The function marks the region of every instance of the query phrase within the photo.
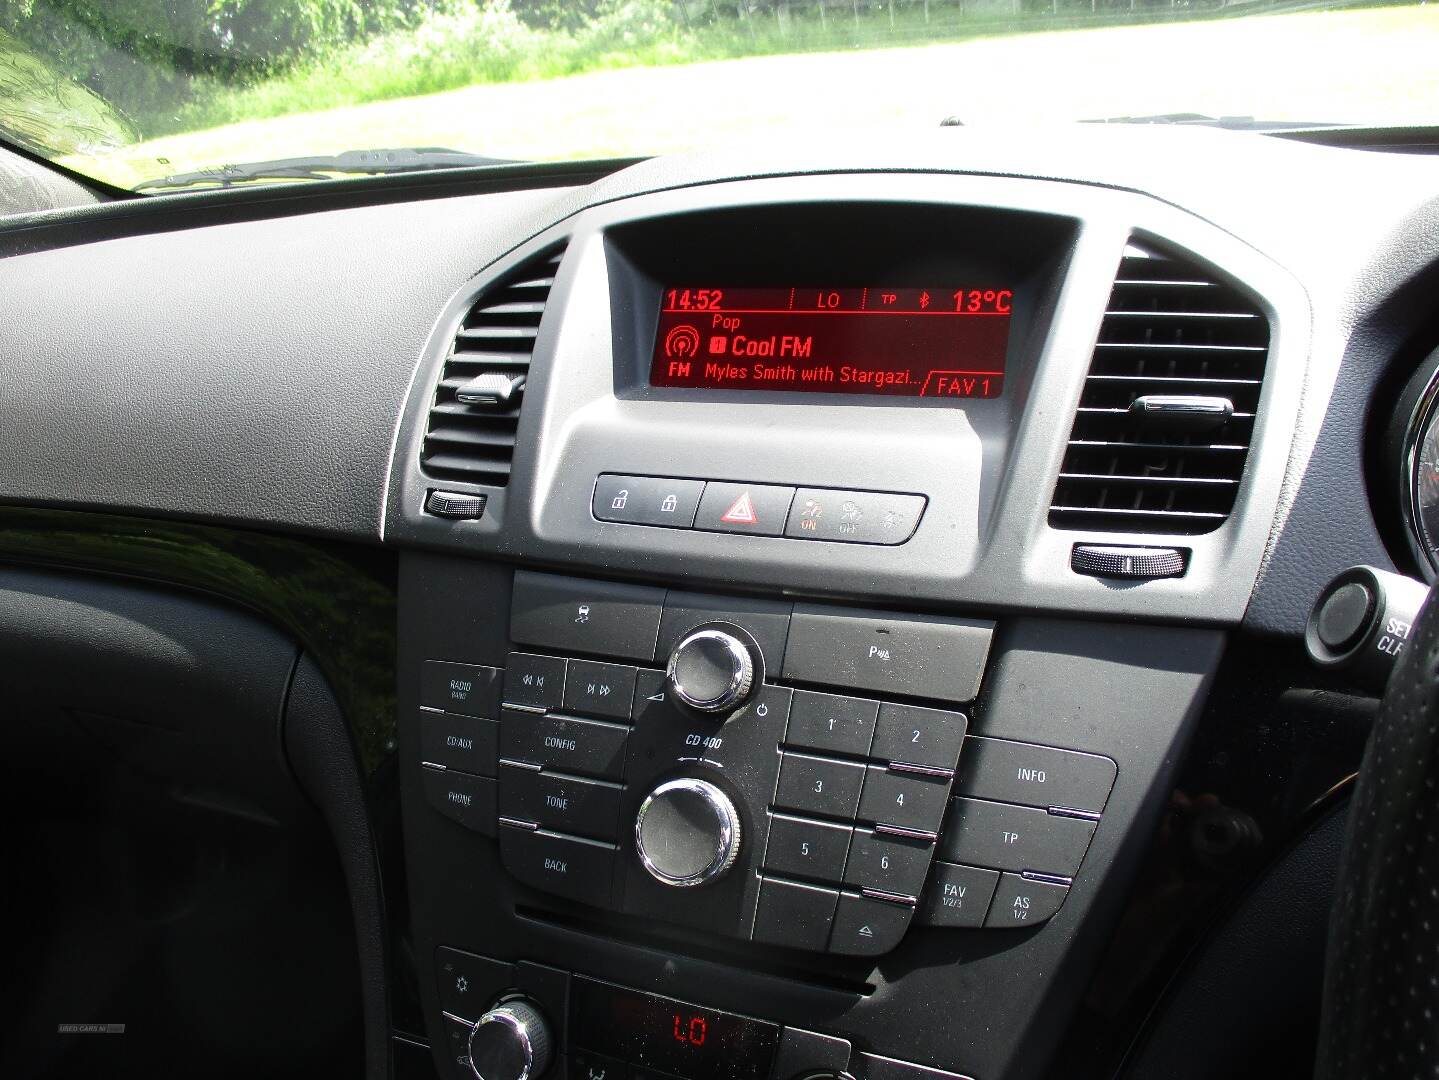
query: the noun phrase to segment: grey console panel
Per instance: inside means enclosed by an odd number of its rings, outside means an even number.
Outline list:
[[[860,592],[903,604],[976,606],[989,611],[1038,610],[1235,624],[1244,611],[1274,519],[1304,380],[1310,312],[1303,290],[1288,274],[1233,237],[1153,199],[1093,187],[994,177],[868,174],[778,178],[702,186],[629,198],[587,210],[519,248],[454,297],[435,328],[408,397],[390,483],[386,537],[455,552],[515,554],[549,563],[701,583],[745,582],[748,587],[819,597]],[[881,229],[898,208],[970,209],[1066,228],[1072,239],[1022,339],[1011,344],[1007,390],[1001,399],[944,405],[876,398],[841,401],[790,393],[659,392],[645,385],[624,322],[634,322],[622,234],[630,226],[702,213],[827,205],[852,205],[855,229]],[[1255,438],[1235,511],[1217,532],[1181,539],[1192,555],[1186,576],[1124,587],[1069,571],[1070,550],[1075,542],[1153,543],[1152,535],[1055,530],[1047,522],[1048,503],[1118,262],[1128,242],[1159,242],[1240,284],[1269,316],[1272,342]],[[420,471],[419,456],[433,387],[458,325],[486,285],[561,242],[568,244],[541,324],[508,488],[485,489],[491,502],[481,521],[454,523],[425,515],[421,505],[435,483]],[[916,534],[904,545],[816,544],[787,537],[698,533],[598,521],[590,500],[601,472],[916,493],[929,499]]]

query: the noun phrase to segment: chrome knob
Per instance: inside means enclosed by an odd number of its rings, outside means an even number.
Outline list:
[[[689,707],[704,712],[715,713],[733,710],[745,702],[754,687],[755,665],[751,648],[735,634],[717,627],[694,629],[673,648],[666,670],[667,681],[674,694]]]
[[[525,1000],[517,999],[499,1004],[487,1012],[471,1027],[468,1040],[468,1052],[471,1071],[478,1080],[537,1080],[546,1070],[550,1062],[552,1049],[549,1029],[540,1011]]]
[[[638,855],[645,869],[662,884],[680,887],[703,885],[721,878],[736,861],[741,846],[741,819],[731,799],[711,782],[690,778],[680,778],[660,784],[643,800],[635,820],[635,838]]]

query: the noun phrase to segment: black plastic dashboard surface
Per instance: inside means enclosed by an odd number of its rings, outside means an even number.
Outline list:
[[[0,268],[0,345],[12,359],[0,398],[0,496],[13,501],[117,508],[376,538],[382,533],[383,484],[400,403],[433,320],[455,288],[500,255],[581,208],[644,192],[761,176],[892,171],[1038,177],[1140,192],[1198,215],[1239,236],[1300,276],[1318,313],[1312,350],[1319,361],[1293,479],[1298,481],[1349,327],[1377,308],[1375,266],[1396,284],[1439,255],[1433,229],[1415,228],[1439,187],[1439,166],[1426,158],[1337,150],[1222,132],[1084,127],[1035,134],[952,130],[847,148],[817,142],[713,152],[645,162],[586,187],[470,196],[283,216],[83,243],[83,237],[109,234],[102,222],[135,212],[123,203],[33,216],[5,243]],[[1383,189],[1385,199],[1354,200],[1350,192]],[[51,232],[69,246],[42,251]]]

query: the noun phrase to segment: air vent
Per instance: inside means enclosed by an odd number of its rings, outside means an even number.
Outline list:
[[[1132,243],[1123,257],[1093,355],[1050,510],[1050,525],[1059,528],[1165,534],[1202,534],[1220,527],[1232,510],[1251,441],[1269,346],[1269,323],[1253,301],[1205,270]]]
[[[422,471],[433,477],[498,487],[507,486],[526,380],[543,311],[564,251],[561,247],[532,260],[485,291],[466,316],[447,356],[431,407],[422,456]]]

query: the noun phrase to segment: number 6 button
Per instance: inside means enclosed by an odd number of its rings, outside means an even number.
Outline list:
[[[905,763],[949,770],[955,769],[967,727],[967,717],[960,712],[886,703],[880,707],[876,731],[869,756],[885,761]]]

